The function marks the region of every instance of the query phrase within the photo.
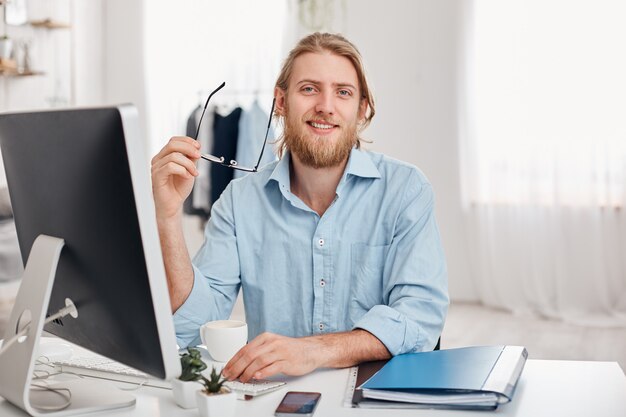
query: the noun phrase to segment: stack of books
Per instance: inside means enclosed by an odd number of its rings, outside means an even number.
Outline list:
[[[357,387],[354,392],[352,400],[353,406],[367,408],[433,408],[495,410],[499,405],[511,401],[517,384],[528,355],[527,350],[519,346],[481,346],[399,355],[386,362],[382,361],[360,364],[357,376]]]

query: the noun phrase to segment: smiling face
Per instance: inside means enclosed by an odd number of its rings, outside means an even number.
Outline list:
[[[316,168],[323,168],[337,166],[346,160],[352,148],[357,143],[357,124],[363,117],[366,105],[365,101],[361,99],[359,82],[355,68],[349,59],[329,52],[305,53],[295,59],[287,91],[276,89],[277,111],[285,117],[284,136],[285,145],[303,164]]]

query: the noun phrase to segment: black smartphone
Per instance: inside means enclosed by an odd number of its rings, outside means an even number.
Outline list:
[[[287,417],[291,416],[296,417],[301,417],[312,416],[318,404],[321,397],[321,393],[315,392],[310,392],[288,391],[274,413],[275,416],[283,417]]]

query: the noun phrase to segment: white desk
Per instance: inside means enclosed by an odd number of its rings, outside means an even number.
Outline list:
[[[617,362],[595,362],[528,360],[519,381],[513,402],[500,406],[496,412],[490,411],[481,412],[438,410],[391,410],[355,409],[342,407],[349,370],[320,370],[306,376],[289,380],[287,388],[247,401],[238,401],[236,415],[241,417],[258,416],[273,416],[273,412],[287,390],[317,391],[322,393],[322,398],[314,417],[363,416],[379,416],[383,414],[387,417],[401,416],[468,417],[478,416],[571,417],[626,417],[626,377]],[[139,417],[156,416],[169,417],[198,416],[197,409],[185,410],[178,407],[174,402],[171,391],[144,387],[134,392],[137,398],[136,407],[94,415],[109,415],[121,417]],[[0,398],[0,417],[26,416],[23,412]]]

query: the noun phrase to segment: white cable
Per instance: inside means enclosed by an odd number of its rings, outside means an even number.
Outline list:
[[[49,391],[58,395],[65,399],[66,403],[56,406],[33,406],[36,408],[45,411],[60,411],[70,406],[72,397],[71,391],[66,388],[52,388],[46,385],[42,385],[31,382],[31,390],[36,389]],[[63,317],[70,315],[77,318],[77,310],[74,304],[70,301],[66,300],[67,305],[59,310],[54,314],[45,319],[44,325]],[[26,336],[30,328],[29,322],[22,330],[6,341],[0,347],[0,356],[5,352],[17,341],[22,337]],[[56,375],[47,371],[39,370],[41,371],[34,370],[32,379],[45,381],[48,377]],[[42,365],[53,366],[43,362],[38,359],[35,362]],[[37,372],[41,372],[45,375],[37,375]],[[42,356],[44,358],[49,360],[49,358]]]
[[[124,382],[128,384],[132,384],[134,385],[136,384],[137,386],[130,388],[123,388],[120,386],[116,387],[119,389],[123,391],[136,391],[143,387],[149,382],[148,379],[146,379],[139,383],[131,382]]]
[[[64,398],[66,402],[60,405],[56,406],[32,405],[35,408],[46,411],[59,411],[64,409],[70,406],[72,397],[71,392],[68,388],[51,388],[46,385],[42,385],[31,383],[31,391],[35,388],[52,392]],[[66,394],[62,393],[66,391]]]
[[[56,313],[50,316],[46,319],[44,324],[47,324],[57,319],[65,317],[69,314],[75,316],[77,313],[76,308],[73,303],[66,306],[57,311]],[[0,348],[0,356],[12,345],[19,339],[27,334],[30,327],[30,322],[22,330],[12,337],[6,341],[5,340]]]

